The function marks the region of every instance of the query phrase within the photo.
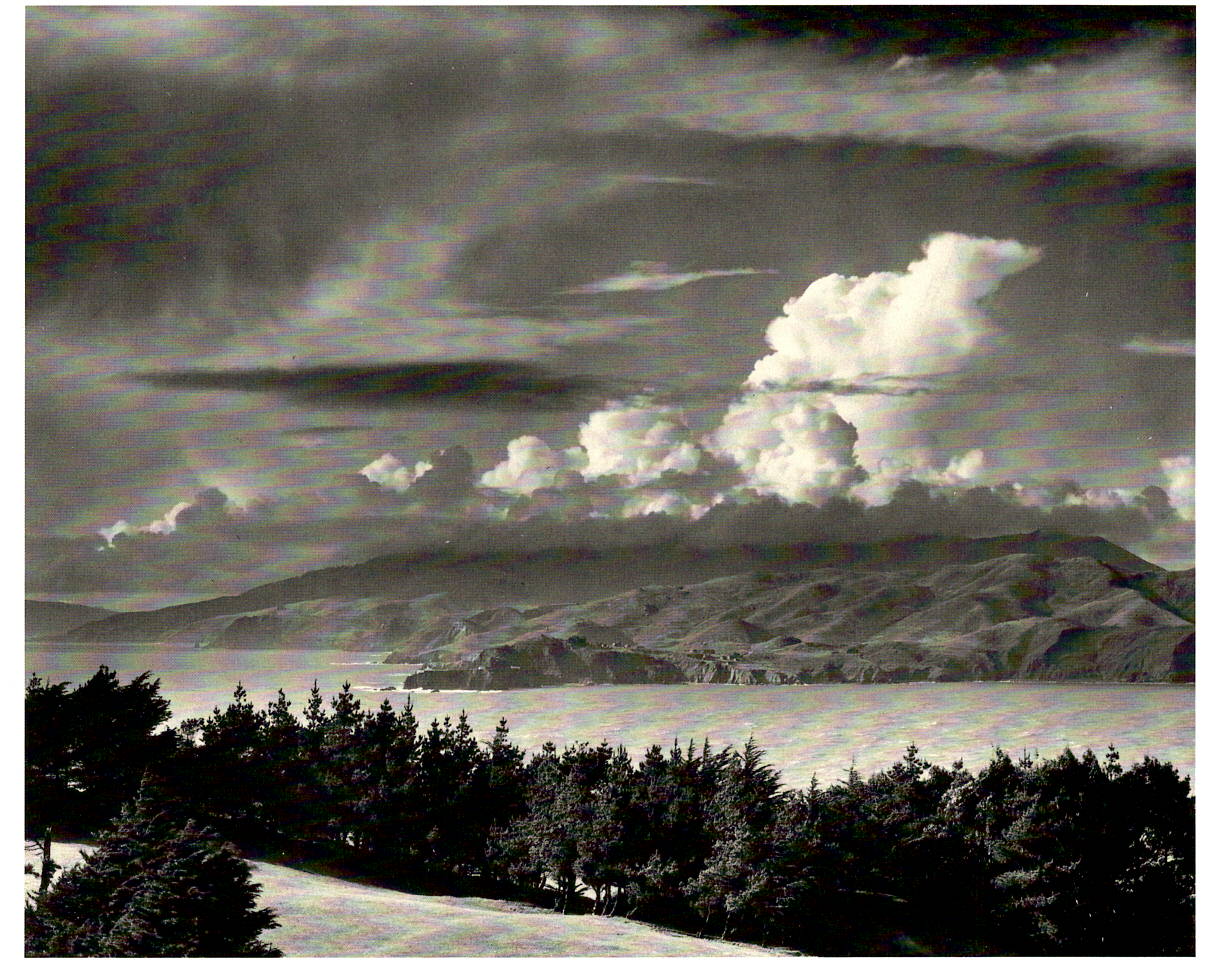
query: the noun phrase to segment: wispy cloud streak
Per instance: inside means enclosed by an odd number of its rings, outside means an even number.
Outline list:
[[[703,280],[736,276],[771,275],[779,273],[772,269],[739,268],[735,269],[717,269],[689,272],[670,272],[663,263],[635,262],[630,271],[573,288],[564,290],[561,294],[587,295],[618,292],[647,291],[652,292],[672,289]]]
[[[1136,337],[1120,346],[1123,350],[1137,354],[1182,357],[1195,357],[1195,343],[1191,340],[1169,340],[1140,337]]]

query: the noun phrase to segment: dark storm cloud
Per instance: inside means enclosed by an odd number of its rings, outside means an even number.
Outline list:
[[[1079,504],[1067,504],[1046,508],[1022,505],[1008,497],[1002,488],[977,487],[955,492],[943,492],[913,480],[898,487],[887,504],[870,507],[854,499],[835,498],[820,506],[805,504],[788,505],[772,497],[748,504],[718,506],[689,528],[690,542],[708,545],[734,544],[781,545],[791,540],[857,542],[925,535],[974,537],[1041,530],[1081,535],[1101,535],[1126,546],[1149,543],[1165,518],[1178,522],[1173,512],[1166,516],[1157,506],[1152,514],[1144,505],[1134,504],[1104,508]]]
[[[472,159],[452,146],[477,144],[483,134],[505,146],[547,128],[595,124],[608,140],[643,123],[622,108],[665,82],[651,74],[657,64],[698,50],[690,43],[713,11],[488,10],[485,24],[470,25],[461,11],[191,8],[145,10],[46,8],[29,14],[27,113],[27,298],[31,311],[64,310],[83,331],[195,310],[226,311],[210,328],[232,328],[233,312],[265,313],[306,282],[343,234],[402,202],[434,199],[434,186]],[[979,29],[977,46],[1047,48],[1058,34],[1084,45],[1129,36],[1140,22],[1189,26],[1187,7],[1159,14],[1108,8],[1082,16],[1006,7],[896,14],[883,8],[807,8],[801,13],[725,8],[722,37],[810,36],[898,44],[906,18],[915,34],[965,41]],[[643,116],[665,117],[678,129],[776,126],[793,135],[816,136],[800,119],[737,106],[737,94],[758,82],[730,51],[717,51],[708,76],[693,79],[693,91],[715,100],[704,107],[678,92]],[[1089,116],[1048,125],[1053,142],[1080,124],[1101,143],[1105,128]],[[900,106],[877,138],[918,137],[897,124],[927,114]],[[593,104],[563,109],[563,91],[587,93]],[[873,113],[851,110],[826,125],[846,128]],[[1115,128],[1118,136],[1154,141],[1140,124]],[[597,103],[601,82],[626,86]],[[781,164],[779,146],[757,145]],[[562,283],[575,288],[595,277],[573,277]],[[847,170],[861,160],[846,156],[837,168]],[[595,270],[614,275],[621,266],[608,264]],[[678,160],[677,141],[665,151]]]
[[[474,488],[474,459],[464,447],[458,445],[432,454],[430,461],[431,467],[415,479],[410,489],[426,501],[437,506],[445,506],[463,501]]]
[[[704,41],[716,45],[774,41],[808,45],[844,57],[927,57],[939,64],[990,64],[1015,65],[1052,58],[1088,55],[1143,39],[1149,31],[1170,32],[1173,53],[1183,60],[1191,60],[1195,50],[1195,9],[1187,6],[874,6],[849,5],[843,6],[761,6],[716,8],[716,19],[704,29]]]
[[[368,426],[360,425],[310,425],[312,426],[295,427],[286,429],[281,433],[289,437],[322,437],[347,434],[368,430]]]
[[[442,41],[394,60],[384,49],[362,62],[351,51],[330,53],[333,71],[354,59],[360,66],[340,84],[319,87],[314,77],[276,84],[260,78],[206,71],[206,58],[172,71],[155,69],[111,56],[55,71],[54,49],[33,43],[26,101],[27,303],[32,312],[53,311],[69,300],[77,327],[86,330],[198,308],[266,310],[304,283],[343,233],[395,203],[403,203],[436,176],[437,134],[455,119],[475,111],[494,89],[496,57],[476,48],[457,51]]]
[[[228,498],[222,491],[214,487],[208,487],[197,494],[193,502],[176,513],[176,527],[207,524],[224,518],[228,504]]]
[[[304,281],[333,237],[370,194],[366,181],[338,172],[335,151],[317,140],[316,124],[292,100],[244,83],[222,86],[211,78],[171,78],[126,69],[95,69],[68,79],[32,79],[27,99],[27,300],[35,313],[68,296],[86,319],[120,320],[157,314],[173,306],[203,304],[211,287],[238,289],[228,300],[283,291]]]
[[[553,372],[543,367],[524,363],[477,360],[460,362],[356,363],[287,369],[267,368],[156,371],[130,374],[130,378],[164,389],[205,390],[263,393],[307,401],[319,405],[386,409],[408,405],[448,406],[469,409],[528,408],[534,410],[568,410],[586,403],[597,402],[610,392],[603,381]]]
[[[468,450],[459,445],[434,453],[429,460],[431,467],[418,476],[409,487],[408,492],[430,505],[440,507],[455,505],[467,498],[473,490],[476,476],[472,458]]]

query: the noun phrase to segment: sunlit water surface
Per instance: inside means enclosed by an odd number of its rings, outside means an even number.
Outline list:
[[[624,745],[637,761],[648,745],[711,741],[711,746],[742,745],[752,735],[789,786],[805,786],[814,775],[823,785],[839,780],[852,763],[864,776],[896,761],[910,742],[917,743],[924,757],[944,766],[960,758],[976,772],[999,747],[1013,754],[1057,755],[1065,747],[1102,753],[1112,742],[1128,765],[1147,754],[1172,763],[1186,775],[1194,776],[1194,687],[1190,685],[978,682],[941,684],[758,686],[696,685],[584,686],[496,692],[406,692],[400,688],[409,666],[385,664],[330,651],[217,651],[150,645],[26,645],[26,669],[53,681],[82,682],[105,663],[126,679],[151,670],[172,706],[174,722],[205,714],[228,701],[239,681],[257,706],[272,701],[281,687],[299,711],[315,679],[327,700],[348,680],[367,709],[387,698],[397,706],[410,697],[420,723],[465,711],[479,740],[489,739],[500,716],[508,718],[513,741],[531,752],[550,740],[560,746],[581,741]]]

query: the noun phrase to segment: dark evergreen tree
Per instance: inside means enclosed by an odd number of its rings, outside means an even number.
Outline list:
[[[365,712],[356,733],[352,756],[351,780],[354,796],[352,810],[353,846],[359,851],[373,853],[389,849],[392,843],[390,807],[395,779],[401,774],[397,745],[401,732],[401,719],[386,698],[376,713]]]
[[[326,768],[326,736],[329,720],[318,684],[315,679],[310,689],[303,714],[297,770],[298,774],[297,787],[302,801],[299,814],[300,840],[306,844],[327,843],[332,839],[330,833],[332,801],[330,790],[330,778]]]
[[[31,762],[27,762],[27,830],[38,834],[48,827],[83,833],[96,829],[117,815],[123,803],[133,796],[146,770],[161,766],[177,745],[172,731],[160,728],[171,715],[168,702],[159,694],[159,683],[146,672],[123,684],[116,673],[103,665],[91,678],[68,693],[63,685],[46,685],[35,676],[26,688],[26,740]]]
[[[721,937],[739,930],[764,937],[773,921],[780,895],[780,881],[773,872],[775,827],[781,802],[778,774],[763,760],[763,753],[750,737],[742,754],[733,751],[718,771],[717,788],[706,812],[711,833],[711,847],[700,872],[684,886],[707,927],[714,919],[722,922]]]
[[[426,808],[422,773],[421,738],[410,698],[401,711],[390,754],[387,758],[385,790],[376,817],[387,848],[378,844],[376,852],[398,871],[407,875],[419,872],[424,861],[426,845]]]
[[[477,795],[471,795],[468,804],[471,813],[478,813],[479,830],[484,846],[479,871],[492,881],[508,881],[511,877],[511,866],[519,860],[519,852],[511,850],[510,825],[524,815],[526,809],[527,779],[523,750],[511,743],[506,718],[501,718],[496,726],[492,740],[486,745]]]
[[[433,721],[421,741],[418,784],[426,848],[424,859],[428,870],[444,874],[469,874],[482,869],[485,864],[489,822],[486,811],[479,806],[484,799],[486,779],[485,758],[463,711],[455,724],[446,716],[443,722]]]
[[[684,752],[675,745],[666,756],[658,746],[649,750],[639,768],[638,814],[649,826],[646,848],[638,857],[642,865],[624,892],[634,914],[645,915],[679,925],[700,925],[703,921],[688,899],[689,886],[702,870],[713,846],[713,835],[709,822],[709,811],[720,782],[720,772],[729,759],[726,750],[715,755],[704,742],[701,755],[696,754],[692,741]]]
[[[1164,953],[1187,954],[1192,952],[1193,829],[1194,815],[1187,780],[1181,781],[1173,770],[1149,762],[1122,774],[1113,750],[1103,766],[1090,750],[1077,758],[1068,748],[1060,757],[1020,767],[1021,788],[1010,795],[1014,816],[992,846],[994,915],[1014,937],[1009,943],[1015,951],[1069,955],[1113,955],[1139,951],[1138,947],[1151,944]],[[1152,938],[1145,938],[1134,926],[1153,903],[1168,921]]]
[[[274,837],[278,846],[291,848],[308,836],[309,798],[306,789],[309,771],[305,765],[302,723],[291,710],[291,703],[280,688],[276,699],[264,708],[262,727],[262,809],[265,820],[263,834],[268,843]]]
[[[624,748],[618,747],[598,781],[590,785],[582,804],[577,840],[576,872],[594,894],[593,912],[600,914],[614,914],[623,893],[641,871],[644,856],[647,825],[639,815],[638,776]]]
[[[167,730],[157,731],[171,716],[169,702],[159,694],[160,682],[145,671],[124,685],[116,673],[103,665],[95,675],[71,693],[71,707],[77,729],[74,751],[75,772],[94,823],[105,822],[117,815],[122,805],[134,795],[146,771],[159,765],[174,747],[174,736]]]
[[[259,886],[251,882],[249,868],[229,845],[190,822],[183,824],[144,793],[98,841],[97,849],[78,865],[63,872],[52,888],[28,901],[26,915],[26,954],[30,956],[193,957],[278,956],[279,952],[260,938],[264,931],[277,925],[272,910],[256,908]]]
[[[243,686],[238,682],[231,701],[223,711],[217,707],[201,726],[199,746],[195,753],[193,782],[199,814],[227,838],[239,843],[261,843],[271,831],[264,805],[268,787],[271,783],[266,752],[266,713],[255,710]]]
[[[284,695],[256,712],[239,685],[229,706],[171,732],[157,732],[169,710],[146,674],[125,687],[105,668],[75,691],[34,678],[27,687],[27,832],[45,849],[48,825],[87,830],[141,770],[159,770],[164,784],[157,814],[130,818],[91,869],[48,888],[55,866],[44,864],[44,888],[27,913],[29,950],[42,954],[173,954],[215,950],[176,884],[203,865],[191,853],[210,838],[187,823],[191,818],[236,841],[310,850],[394,877],[450,886],[471,878],[505,884],[536,897],[549,887],[562,910],[576,909],[589,891],[592,909],[838,956],[904,951],[1044,954],[1190,954],[1194,948],[1195,812],[1189,783],[1169,765],[1148,758],[1125,771],[1116,752],[1014,761],[1001,751],[974,778],[958,762],[948,771],[924,761],[913,745],[895,765],[865,780],[855,768],[838,784],[787,794],[751,739],[742,751],[649,748],[636,770],[625,750],[579,743],[560,752],[549,743],[527,763],[501,720],[490,742],[479,745],[465,715],[433,722],[421,736],[409,700],[399,715],[386,699],[375,712],[363,710],[347,684],[327,709],[315,682],[300,722]],[[115,740],[132,746],[128,756],[95,742],[86,706],[97,709]],[[225,867],[201,888],[225,886]],[[101,783],[109,762],[119,785]]]
[[[1128,770],[1111,777],[1114,781],[1112,805],[1119,811],[1124,832],[1114,853],[1121,858],[1113,874],[1117,895],[1113,900],[1112,936],[1108,941],[1108,951],[1122,955],[1195,955],[1196,811],[1188,777],[1181,777],[1171,764],[1147,757]]]
[[[318,771],[322,782],[326,816],[325,833],[328,839],[345,847],[358,848],[361,825],[357,812],[359,801],[356,784],[360,763],[358,738],[363,719],[360,701],[352,693],[350,683],[345,681],[339,693],[331,699],[331,710],[324,723],[321,745],[321,765]]]
[[[48,842],[55,828],[71,818],[79,795],[73,774],[73,742],[76,730],[66,683],[49,684],[34,674],[27,684],[25,694],[25,821],[26,837]]]
[[[550,743],[529,764],[529,786],[526,815],[513,826],[520,841],[514,846],[523,852],[523,862],[515,867],[515,874],[523,875],[533,874],[553,882],[558,891],[560,909],[566,913],[577,893],[578,879],[576,868],[578,852],[577,843],[581,798],[577,779],[572,775],[571,752],[586,750],[586,744],[568,748],[565,754],[566,764]]]

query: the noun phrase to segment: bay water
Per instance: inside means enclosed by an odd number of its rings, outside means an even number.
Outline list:
[[[512,741],[531,753],[550,740],[560,747],[582,741],[625,746],[637,763],[648,746],[711,742],[711,747],[742,746],[752,736],[789,787],[805,787],[814,775],[823,786],[841,780],[852,765],[865,777],[896,762],[910,743],[916,743],[923,757],[944,766],[962,758],[967,768],[977,772],[999,747],[1013,755],[1056,756],[1067,746],[1079,754],[1088,747],[1101,756],[1111,742],[1127,766],[1149,754],[1194,777],[1194,685],[998,682],[753,686],[705,685],[574,686],[495,692],[431,692],[401,689],[410,668],[327,650],[218,650],[144,644],[26,644],[26,670],[51,681],[82,682],[105,663],[126,681],[147,670],[157,677],[174,713],[171,724],[225,707],[239,681],[257,708],[271,702],[281,687],[299,714],[315,679],[327,702],[348,681],[365,708],[375,709],[385,699],[400,707],[409,697],[420,725],[465,711],[479,741],[489,740],[500,717],[508,719]]]

